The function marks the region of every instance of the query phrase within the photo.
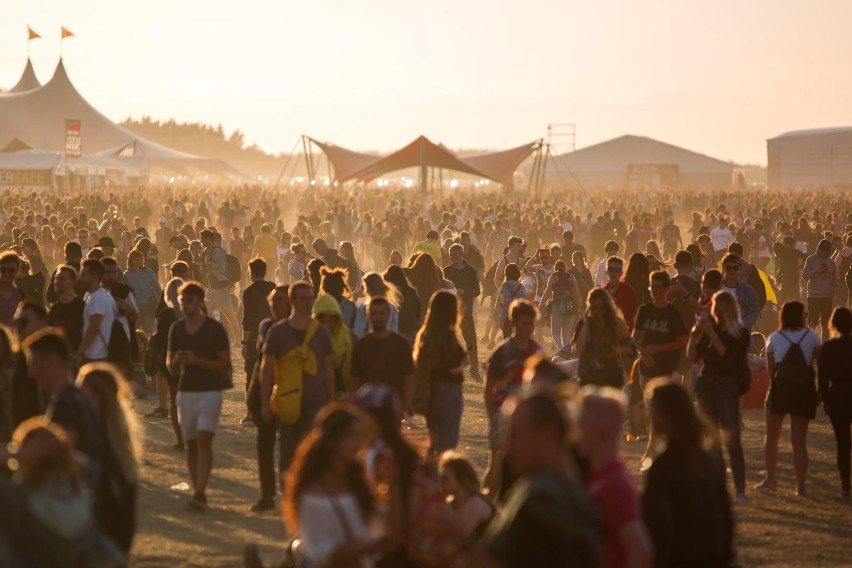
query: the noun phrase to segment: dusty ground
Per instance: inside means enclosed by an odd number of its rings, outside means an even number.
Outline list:
[[[170,448],[174,441],[168,419],[146,419],[146,452],[139,506],[139,531],[134,545],[132,567],[196,566],[205,568],[242,566],[242,548],[249,543],[258,543],[264,558],[271,559],[280,552],[285,536],[277,513],[259,515],[248,512],[249,507],[258,497],[253,427],[238,424],[244,413],[242,401],[242,376],[237,376],[237,389],[227,392],[220,428],[214,444],[215,466],[209,489],[210,510],[204,515],[184,510],[189,492],[172,490],[172,486],[186,480],[183,454]],[[777,496],[766,496],[751,492],[752,506],[736,509],[738,524],[738,550],[743,566],[852,566],[852,505],[836,500],[839,484],[834,461],[835,446],[830,426],[820,409],[818,418],[812,425],[808,440],[810,450],[809,495],[806,499],[793,496],[794,481],[789,443],[783,438],[779,472],[779,491]],[[484,468],[487,427],[478,386],[470,382],[466,385],[461,450],[475,461],[480,469]],[[744,440],[749,488],[761,480],[763,468],[762,443],[762,411],[747,411]],[[638,459],[642,449],[638,443],[624,443],[624,450],[639,482]],[[154,401],[139,401],[137,411],[144,414],[156,407]],[[424,432],[422,420],[410,434],[421,441]]]

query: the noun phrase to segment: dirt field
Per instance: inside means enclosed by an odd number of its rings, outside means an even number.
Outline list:
[[[280,552],[285,534],[277,513],[253,514],[247,509],[259,498],[253,427],[240,425],[243,414],[242,393],[242,376],[237,376],[237,389],[227,393],[220,428],[214,444],[215,464],[208,495],[211,509],[205,514],[187,512],[184,507],[190,492],[171,490],[173,486],[186,480],[183,454],[171,448],[174,441],[168,419],[146,419],[146,452],[139,506],[139,531],[134,546],[131,565],[138,568],[185,566],[210,568],[242,566],[242,548],[249,543],[258,543],[264,558],[271,560]],[[736,509],[738,524],[738,552],[743,566],[852,566],[852,506],[835,498],[839,485],[834,459],[835,446],[829,423],[821,410],[809,433],[810,465],[808,498],[798,498],[792,493],[795,487],[789,443],[783,439],[779,471],[778,496],[764,496],[751,491],[752,506]],[[484,467],[487,428],[478,385],[470,382],[466,385],[461,450],[473,459],[480,469]],[[746,413],[745,446],[749,488],[761,480],[763,467],[762,446],[763,419],[760,410]],[[638,443],[624,443],[624,450],[639,482],[638,459],[643,448]],[[416,441],[423,441],[424,425],[420,420],[410,434]],[[156,407],[154,401],[139,401],[137,411],[144,414]]]

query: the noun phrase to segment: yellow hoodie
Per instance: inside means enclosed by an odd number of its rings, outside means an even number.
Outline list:
[[[351,390],[349,383],[351,372],[351,366],[354,343],[351,331],[342,321],[342,313],[336,299],[328,294],[324,294],[319,296],[313,305],[312,315],[315,319],[320,315],[333,315],[337,317],[338,323],[335,331],[331,333],[334,355],[334,363],[336,375],[336,390]]]

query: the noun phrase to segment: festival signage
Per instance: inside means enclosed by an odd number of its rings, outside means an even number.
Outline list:
[[[6,170],[0,169],[0,186],[50,186],[53,182],[53,171],[49,169],[43,170]]]
[[[663,189],[677,186],[679,177],[679,167],[675,164],[628,164],[627,169],[627,184],[629,189]]]
[[[67,157],[76,158],[81,156],[81,136],[80,132],[81,128],[81,121],[74,119],[65,119],[65,156]]]

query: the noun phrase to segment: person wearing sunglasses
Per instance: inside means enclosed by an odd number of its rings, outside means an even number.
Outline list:
[[[741,313],[743,325],[747,330],[751,331],[760,315],[760,308],[756,292],[753,287],[741,279],[740,274],[742,263],[740,256],[734,253],[727,253],[722,260],[722,280],[720,290],[729,292],[736,297]]]

